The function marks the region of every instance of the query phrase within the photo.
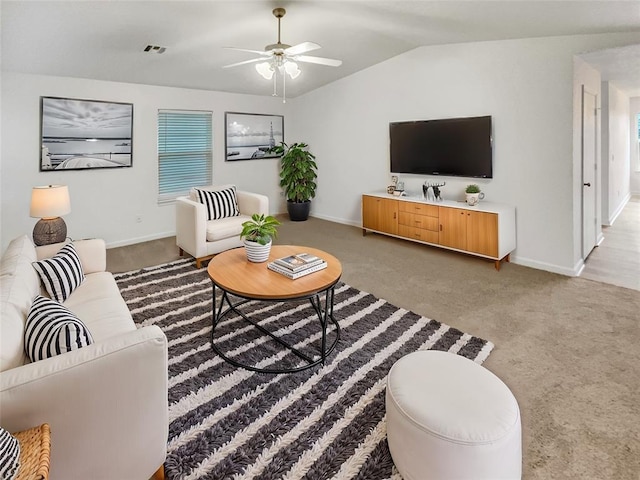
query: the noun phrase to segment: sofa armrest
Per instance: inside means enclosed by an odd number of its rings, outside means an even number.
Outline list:
[[[23,430],[46,422],[51,426],[52,438],[51,479],[148,479],[165,460],[168,434],[167,339],[158,326],[149,326],[112,337],[84,348],[16,368],[0,373],[0,424],[10,431]]]
[[[81,261],[84,273],[87,274],[106,271],[106,245],[103,239],[89,239],[85,240],[77,240],[73,242],[75,248]],[[37,258],[40,260],[53,257],[67,242],[53,244],[40,246],[36,247]]]
[[[255,213],[267,215],[269,214],[269,200],[267,196],[260,194],[242,191],[237,191],[236,195],[237,197],[238,207],[241,214],[250,216]]]
[[[207,256],[206,243],[207,213],[205,205],[191,200],[187,197],[178,197],[175,202],[176,210],[176,240],[177,246],[196,258]]]

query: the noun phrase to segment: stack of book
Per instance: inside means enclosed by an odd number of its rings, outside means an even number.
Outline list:
[[[281,274],[291,279],[296,279],[323,269],[327,268],[327,262],[316,256],[305,253],[301,253],[277,259],[267,265],[268,269]]]

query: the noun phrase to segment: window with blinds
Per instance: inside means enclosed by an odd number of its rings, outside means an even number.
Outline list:
[[[199,111],[158,110],[158,178],[159,192],[158,203],[170,202],[180,195],[186,195],[193,186],[211,185],[212,181],[212,112]]]

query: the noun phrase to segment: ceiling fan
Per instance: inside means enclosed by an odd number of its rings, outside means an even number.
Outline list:
[[[267,79],[274,78],[274,91],[273,95],[277,96],[274,74],[279,72],[283,77],[283,89],[285,85],[284,83],[285,73],[289,75],[292,79],[296,78],[301,72],[298,67],[297,62],[309,63],[333,67],[337,67],[343,64],[341,60],[305,55],[307,53],[322,47],[314,42],[303,42],[293,46],[281,42],[281,19],[286,13],[285,8],[275,8],[272,13],[277,18],[278,24],[278,34],[277,43],[271,44],[266,46],[263,51],[231,47],[224,47],[233,50],[257,54],[260,55],[256,58],[223,66],[223,68],[230,68],[252,63],[256,63],[256,69],[260,75]]]

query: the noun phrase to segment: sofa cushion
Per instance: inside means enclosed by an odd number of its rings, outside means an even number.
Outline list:
[[[93,343],[93,338],[85,324],[63,305],[51,299],[38,295],[34,301],[27,317],[25,332],[25,348],[30,359],[33,362],[78,349]]]
[[[75,289],[81,284],[85,277],[80,259],[72,242],[59,249],[61,250],[51,258],[41,260],[33,263],[34,267],[38,273],[47,291],[51,297],[59,302],[64,302]]]
[[[224,218],[237,216],[240,214],[237,202],[235,186],[223,190],[215,191],[195,189],[199,202],[205,205],[207,209],[208,220],[214,220]]]
[[[0,262],[0,318],[2,322],[0,340],[0,372],[28,363],[24,348],[24,335],[25,321],[33,299],[40,291],[40,280],[31,263],[37,260],[35,247],[28,236],[24,235],[11,241],[4,253]]]
[[[242,230],[242,223],[251,219],[251,217],[246,215],[240,215],[233,217],[229,217],[221,219],[208,221],[206,231],[206,238],[208,242],[215,241],[235,236],[239,236]]]
[[[121,295],[117,285],[110,272],[101,272],[87,275],[85,280],[70,296],[63,304],[77,316],[82,319],[89,329],[95,342],[123,333],[137,329],[128,308]]]
[[[215,192],[225,190],[231,188],[236,188],[234,184],[225,184],[221,185],[215,185],[199,187],[194,187],[190,189],[189,195],[189,199],[195,202],[199,202],[198,194],[197,194],[196,190],[217,191]]]
[[[12,480],[17,477],[20,464],[20,445],[17,438],[1,427],[0,428],[0,478],[4,480]]]

